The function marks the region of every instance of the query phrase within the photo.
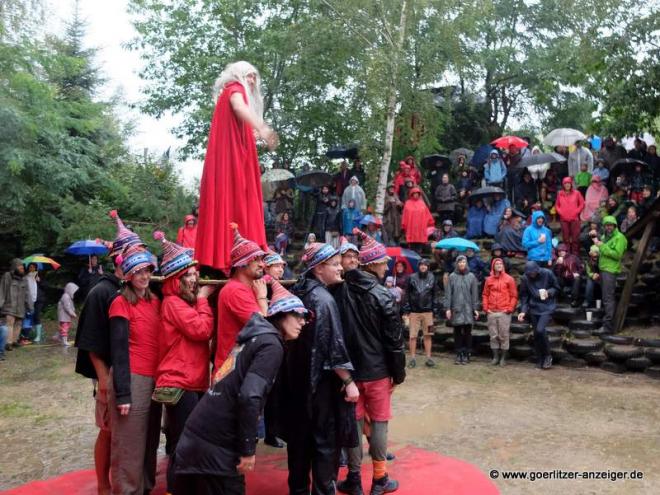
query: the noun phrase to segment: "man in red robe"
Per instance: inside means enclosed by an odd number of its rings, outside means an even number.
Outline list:
[[[427,227],[435,225],[435,221],[427,205],[421,197],[421,191],[417,186],[410,190],[410,198],[405,203],[402,216],[402,223],[401,228],[405,233],[407,245],[416,244],[424,244],[428,241]]]
[[[268,308],[267,299],[267,287],[263,278],[265,265],[263,259],[266,253],[254,242],[243,238],[239,232],[237,224],[232,224],[234,235],[234,240],[231,252],[231,270],[230,279],[221,291],[218,300],[218,307],[217,346],[214,361],[214,369],[218,369],[229,355],[240,331],[255,312],[266,316]]]
[[[232,233],[228,226],[232,222],[238,223],[246,235],[264,249],[267,245],[266,238],[260,172],[255,139],[255,134],[265,141],[272,151],[278,144],[277,134],[262,120],[263,106],[260,90],[260,80],[258,72],[251,64],[242,61],[230,64],[225,68],[216,82],[215,89],[219,95],[212,120],[200,190],[200,205],[195,253],[200,264],[227,271],[231,268]]]
[[[197,222],[196,218],[192,215],[186,215],[184,218],[184,226],[178,229],[178,231],[176,243],[183,247],[188,248],[194,249],[195,248],[197,232]]]

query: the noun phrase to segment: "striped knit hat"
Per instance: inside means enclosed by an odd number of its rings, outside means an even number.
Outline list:
[[[359,262],[361,265],[365,265],[390,261],[390,257],[387,255],[385,246],[363,232],[357,228],[353,228],[353,234],[358,235],[362,242],[359,252]]]
[[[157,267],[156,259],[153,254],[148,251],[141,245],[132,245],[125,249],[125,251],[121,254],[117,255],[116,261],[121,267],[124,281],[130,281],[137,272],[147,267],[151,267],[153,272]]]
[[[301,300],[288,291],[277,281],[273,280],[271,283],[272,291],[272,295],[267,314],[268,317],[281,313],[295,312],[299,314],[307,314],[308,311]]]
[[[356,245],[348,241],[346,237],[342,236],[340,239],[340,245],[339,252],[342,256],[351,250],[359,254],[359,250]]]
[[[282,257],[281,255],[277,253],[269,250],[263,260],[266,266],[271,266],[277,264],[281,264],[286,265],[287,263]]]
[[[175,275],[188,268],[197,264],[197,261],[193,259],[194,255],[194,250],[189,248],[185,248],[173,242],[169,241],[165,238],[165,234],[161,231],[155,231],[153,234],[154,239],[162,242],[163,250],[163,257],[161,263],[160,270],[161,274],[165,279]]]
[[[116,210],[111,210],[108,215],[117,222],[117,234],[110,251],[109,256],[115,256],[120,254],[127,248],[133,246],[145,246],[145,245],[137,234],[127,228],[123,223]]]
[[[326,261],[339,253],[334,247],[329,244],[319,243],[311,243],[306,250],[301,260],[306,264],[307,268],[306,273],[316,266]]]
[[[230,227],[234,232],[234,241],[230,256],[231,268],[237,268],[247,266],[249,262],[258,257],[266,255],[266,253],[254,242],[246,239],[242,237],[238,230],[238,225],[235,223],[230,223]]]

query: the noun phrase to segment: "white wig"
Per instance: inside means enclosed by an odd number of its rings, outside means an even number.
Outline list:
[[[226,85],[232,82],[239,82],[245,89],[249,106],[252,110],[259,118],[263,118],[263,101],[260,88],[261,82],[259,73],[253,65],[245,61],[238,61],[227,65],[216,80],[214,86],[214,101],[218,98],[224,89]],[[256,82],[254,90],[251,89],[246,77],[250,74],[256,74]]]

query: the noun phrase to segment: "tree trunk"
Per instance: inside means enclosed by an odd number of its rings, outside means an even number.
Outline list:
[[[376,193],[376,203],[375,211],[378,216],[382,217],[388,177],[392,153],[397,100],[397,90],[399,78],[399,71],[405,38],[405,33],[407,9],[407,0],[401,1],[401,12],[399,28],[399,36],[397,44],[394,48],[394,56],[389,94],[387,104],[387,115],[385,135],[385,144],[383,156],[380,167],[379,178]]]

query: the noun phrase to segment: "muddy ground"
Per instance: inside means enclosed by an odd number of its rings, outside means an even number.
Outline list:
[[[615,481],[598,480],[508,481],[500,479],[495,481],[502,494],[652,494],[660,484],[660,383],[641,374],[616,375],[593,369],[569,369],[558,366],[548,371],[538,371],[528,363],[515,363],[503,369],[490,367],[484,358],[466,366],[455,366],[448,354],[438,355],[438,366],[434,369],[419,368],[409,371],[407,382],[396,390],[391,430],[392,450],[410,444],[468,461],[487,474],[492,470],[635,470],[644,472],[643,480]],[[43,479],[72,470],[91,468],[93,443],[96,435],[90,382],[73,373],[76,351],[55,346],[31,346],[8,353],[8,359],[0,365],[0,489],[7,489],[33,479]]]

